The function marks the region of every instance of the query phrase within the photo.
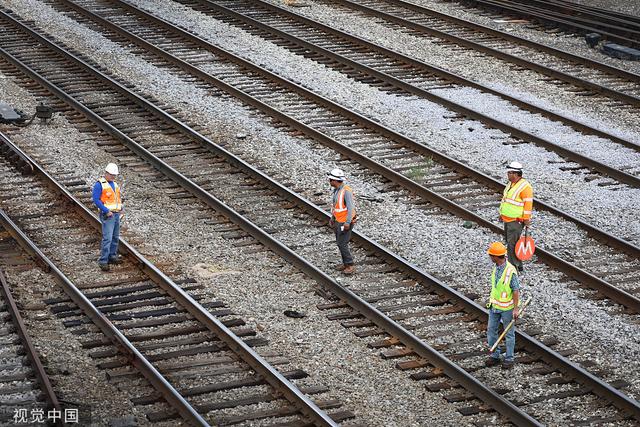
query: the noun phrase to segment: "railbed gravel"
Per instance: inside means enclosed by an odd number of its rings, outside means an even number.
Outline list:
[[[14,271],[9,268],[6,272],[14,297],[19,306],[29,334],[50,378],[59,399],[89,409],[95,426],[106,426],[110,420],[120,417],[123,411],[135,415],[141,426],[146,425],[143,414],[130,403],[126,389],[122,390],[106,381],[104,372],[98,369],[94,362],[80,346],[77,336],[71,334],[71,330],[63,326],[62,320],[53,315],[42,302],[44,298],[63,297],[64,293],[59,288],[53,277],[36,268],[24,271]]]
[[[436,38],[415,36],[383,24],[383,21],[345,7],[328,6],[321,1],[305,3],[310,7],[290,7],[294,12],[360,37],[387,48],[449,71],[534,104],[571,117],[575,120],[593,125],[594,121],[604,130],[638,141],[634,125],[638,115],[593,102],[589,97],[581,97],[562,90],[546,82],[538,81],[541,75],[532,71],[515,71],[510,64],[489,56],[481,57],[474,51],[458,50],[452,56],[451,49],[433,42]],[[573,140],[571,145],[579,146],[592,139],[599,142],[600,138],[585,136],[559,124],[551,124],[547,119],[525,112],[516,113],[517,108],[491,95],[481,94],[476,89],[464,88],[435,90],[437,94],[472,108],[478,109],[493,117],[513,124],[539,136],[548,137],[552,142],[563,143],[563,139]],[[253,50],[250,46],[238,43],[236,49]],[[274,66],[277,71],[284,68],[292,69],[289,64]],[[270,3],[279,4],[278,0],[271,0]]]
[[[316,284],[296,272],[278,257],[268,252],[255,254],[248,258],[239,251],[229,251],[228,242],[196,218],[202,215],[201,207],[185,207],[161,193],[149,193],[147,180],[123,166],[122,175],[126,180],[127,229],[122,232],[126,239],[133,233],[136,239],[145,240],[136,247],[155,262],[172,264],[176,268],[189,272],[251,325],[258,326],[270,344],[265,348],[258,348],[259,352],[270,350],[282,353],[296,366],[309,372],[315,382],[330,387],[329,395],[339,399],[358,415],[356,419],[368,425],[423,425],[429,420],[456,423],[464,423],[461,415],[442,404],[441,393],[427,393],[423,385],[394,370],[395,361],[386,361],[379,358],[376,351],[367,349],[365,342],[355,337],[336,322],[330,322],[315,306],[325,300],[314,295]],[[14,141],[29,153],[33,151],[44,152],[54,150],[60,159],[68,159],[69,163],[58,162],[56,168],[75,171],[77,176],[87,181],[87,191],[105,163],[114,160],[58,115],[50,127],[35,125],[14,136]],[[23,90],[9,83],[10,92],[23,99],[25,108],[36,103]],[[290,308],[306,313],[305,319],[289,319],[281,313]],[[215,273],[207,277],[198,276],[197,264],[209,265]],[[157,206],[163,206],[163,214],[159,216]]]
[[[352,81],[345,76],[312,61],[295,55],[280,47],[221,22],[167,1],[135,0],[137,4],[162,15],[166,19],[186,25],[194,32],[204,38],[306,86],[341,104],[367,115],[423,144],[439,150],[492,176],[504,179],[505,164],[516,158],[525,164],[526,174],[533,182],[537,196],[563,208],[570,206],[570,210],[582,218],[608,231],[640,243],[640,227],[632,213],[640,196],[640,190],[623,186],[604,189],[597,184],[610,180],[601,177],[585,184],[577,175],[580,185],[576,185],[576,175],[570,172],[560,171],[557,166],[571,166],[555,154],[528,144],[505,147],[500,141],[507,136],[498,130],[484,128],[476,121],[453,121],[446,118],[451,112],[432,103],[412,97],[398,97],[380,92],[366,85]],[[591,147],[603,157],[612,157],[612,152],[628,153],[627,149],[613,149],[612,144],[606,144],[603,148]],[[610,216],[593,215],[598,212],[610,212],[613,208],[621,221],[610,221]],[[197,110],[209,112],[210,103],[202,103]],[[579,144],[583,137],[573,133],[565,136],[568,141],[571,135]],[[548,133],[552,125],[539,130]],[[627,159],[620,156],[619,161],[626,163]],[[586,190],[590,195],[589,199],[584,197]],[[635,139],[640,138],[634,130]],[[616,206],[625,207],[617,211]],[[305,156],[299,153],[296,158]],[[275,145],[272,150],[280,149]]]
[[[129,227],[137,231],[138,226],[144,227],[144,235],[154,235],[155,242],[145,240],[143,247],[161,259],[167,257],[187,267],[193,263],[189,255],[197,254],[201,262],[222,266],[238,273],[220,275],[210,282],[223,300],[251,311],[256,322],[264,322],[272,346],[282,345],[283,351],[289,354],[300,352],[294,359],[302,364],[315,362],[320,366],[325,356],[310,359],[308,349],[297,346],[291,350],[288,336],[295,327],[299,332],[293,336],[328,354],[333,354],[332,340],[326,341],[327,331],[339,338],[336,342],[346,343],[340,354],[362,346],[362,342],[324,318],[314,307],[318,300],[312,296],[313,284],[297,279],[294,284],[285,278],[264,280],[275,266],[285,263],[271,254],[259,254],[249,266],[244,258],[224,250],[226,244],[211,234],[204,240],[201,232],[193,233],[193,218],[187,217],[185,210],[167,209],[167,221],[152,214],[144,192],[145,184],[141,178],[139,187],[130,183],[128,193]],[[387,244],[427,270],[454,272],[457,276],[448,283],[460,289],[486,293],[486,278],[489,268],[483,248],[494,236],[481,229],[461,230],[460,221],[451,219],[442,223],[440,218],[426,216],[408,204],[406,196],[395,200],[390,193],[377,194],[377,188],[384,184],[369,176],[356,176],[351,180],[358,194],[376,194],[382,202],[362,202],[365,213],[361,227],[368,234]],[[556,283],[558,275],[537,264],[531,264],[524,276],[525,285],[534,296],[536,303],[530,310],[527,325],[538,324],[571,347],[580,348],[579,356],[590,356],[599,363],[612,366],[621,377],[637,371],[637,339],[637,331],[618,316],[610,316],[603,304],[579,299],[561,283]],[[291,137],[272,129],[226,98],[199,103],[181,93],[183,86],[174,81],[171,93],[159,85],[155,94],[161,99],[172,100],[184,111],[197,105],[201,112],[193,115],[193,120],[201,120],[211,128],[215,125],[219,140],[229,143],[231,148],[242,148],[246,154],[262,159],[262,167],[269,166],[268,173],[287,178],[308,195],[327,190],[323,175],[339,158],[322,149],[315,149],[305,140]],[[310,369],[314,378],[333,389],[353,388],[354,411],[361,416],[365,412],[381,423],[388,422],[389,398],[364,380],[365,372],[348,375],[347,385],[325,380],[334,373]],[[402,374],[385,379],[384,388],[404,403],[404,408],[419,407],[427,412],[443,405],[433,403],[420,387],[407,382]],[[83,173],[89,183],[97,174],[106,156],[89,144],[76,145],[70,140],[61,150],[72,156],[80,147],[90,152],[75,161],[85,163]],[[87,33],[86,42],[96,41],[105,48],[99,53],[113,65],[118,57],[127,62],[131,59],[115,53],[121,51],[94,34]],[[121,61],[117,72],[142,85],[142,73],[159,81],[168,81],[163,72],[150,73],[150,67],[136,75]],[[45,6],[28,14],[44,26],[54,26],[56,21]],[[380,369],[392,369],[389,363],[370,356],[362,368],[372,375]],[[289,306],[307,312],[308,318],[302,322],[282,317],[280,313]],[[353,368],[359,361],[334,356],[334,367]],[[420,423],[420,417],[408,408],[406,423]],[[337,255],[316,254],[328,266]],[[233,140],[228,137],[244,132],[250,135],[246,140]],[[632,393],[639,389],[638,378],[632,378]],[[542,281],[529,280],[542,274]],[[57,146],[50,139],[45,146]],[[271,288],[279,290],[273,294],[266,292]],[[201,247],[186,250],[189,244]],[[41,18],[51,17],[48,25]],[[349,174],[354,166],[347,164]],[[78,34],[85,30],[76,26]],[[125,176],[135,175],[125,170]]]
[[[463,6],[456,1],[428,0],[410,0],[414,3],[453,16],[481,24],[496,29],[539,43],[543,44],[597,61],[638,74],[640,70],[640,64],[636,61],[617,59],[604,54],[598,49],[589,48],[583,37],[555,31],[543,31],[537,28],[533,28],[531,23],[510,22],[503,16],[497,17],[482,15],[479,9],[471,8]],[[580,0],[584,3],[591,2],[601,2],[609,5],[622,4],[622,0],[618,0],[614,3],[608,0]],[[632,12],[637,16],[640,15],[640,6],[635,0],[623,2],[635,6],[636,12]]]
[[[616,11],[637,16],[640,16],[640,6],[636,0],[572,0],[573,3],[581,4],[587,6],[594,7]]]

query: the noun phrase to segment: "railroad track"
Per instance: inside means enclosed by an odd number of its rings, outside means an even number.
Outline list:
[[[541,80],[557,86],[561,90],[583,98],[589,102],[596,102],[600,105],[608,105],[619,110],[637,113],[640,102],[639,75],[606,64],[473,22],[445,14],[429,8],[404,0],[325,0],[326,5],[360,11],[366,16],[373,16],[393,25],[398,25],[411,31],[412,35],[424,38],[432,42],[453,45],[458,49],[499,59],[525,70],[531,70],[541,74]],[[588,124],[582,125],[544,110],[532,108],[515,100],[508,100],[519,107],[560,122],[586,133],[600,136],[628,146],[637,148],[637,144],[603,132],[598,134]]]
[[[483,126],[500,130],[508,135],[502,143],[515,145],[525,143],[532,143],[558,155],[569,163],[560,168],[577,173],[587,180],[592,180],[591,172],[596,172],[617,182],[636,187],[640,184],[640,171],[637,165],[629,165],[625,167],[613,167],[535,134],[533,128],[525,129],[521,123],[536,121],[535,115],[530,115],[519,124],[512,124],[510,119],[504,119],[497,113],[486,113],[457,100],[455,95],[448,96],[435,89],[457,90],[467,86],[479,88],[479,84],[354,36],[275,5],[260,0],[252,1],[241,1],[179,0],[178,2],[214,18],[235,26],[281,46],[300,56],[304,56],[347,75],[355,80],[377,87],[381,90],[406,95],[413,95],[438,104],[459,115],[480,122]],[[527,108],[539,115],[542,110],[529,104]],[[522,108],[525,103],[508,97]],[[483,85],[481,91],[497,93]],[[584,129],[584,124],[574,123],[574,127]],[[639,145],[630,142],[635,151]],[[509,96],[501,92],[500,97],[504,98]]]
[[[279,367],[278,371],[251,348],[267,344],[265,340],[258,337],[220,301],[213,299],[193,280],[183,279],[179,286],[125,242],[120,243],[127,256],[111,275],[98,274],[94,252],[100,240],[99,223],[90,211],[80,203],[33,160],[28,160],[37,173],[29,176],[22,175],[3,157],[0,166],[3,188],[0,215],[2,224],[23,248],[55,274],[68,297],[46,300],[53,312],[84,338],[83,345],[112,380],[133,377],[142,373],[153,386],[149,393],[136,397],[133,402],[146,408],[147,417],[152,422],[169,420],[179,415],[192,425],[231,425],[265,420],[293,425],[331,425],[354,416],[347,410],[333,411],[334,421],[321,408],[331,410],[342,406],[338,401],[318,399],[328,388],[305,383],[306,372],[290,367],[287,361],[276,355],[271,357]],[[105,336],[97,338],[86,329],[88,324],[95,324]],[[4,135],[0,134],[0,142],[18,151]],[[72,175],[67,178],[68,183],[79,182]],[[318,398],[317,406],[306,394]],[[51,200],[64,200],[53,207]],[[301,380],[300,389],[292,384]],[[132,364],[137,370],[128,369]]]
[[[530,19],[544,29],[548,30],[548,26],[565,31],[570,31],[582,34],[596,32],[600,34],[607,40],[636,48],[640,47],[640,21],[638,17],[609,10],[586,6],[566,1],[550,0],[518,1],[488,0],[464,0],[459,3],[476,7],[492,13],[498,13]]]
[[[3,323],[0,329],[0,409],[0,423],[7,425],[23,418],[14,418],[20,409],[28,410],[26,419],[30,421],[34,410],[42,410],[45,418],[49,411],[55,410],[62,414],[62,408],[38,354],[32,342],[12,293],[10,283],[7,279],[7,273],[16,273],[28,270],[34,267],[4,227],[0,223],[0,317]]]
[[[486,311],[469,299],[358,233],[355,233],[356,253],[363,267],[355,277],[348,279],[347,287],[340,285],[315,265],[331,269],[323,256],[334,244],[326,227],[327,213],[267,177],[244,162],[174,119],[172,126],[155,118],[163,114],[130,109],[132,101],[121,98],[124,88],[105,87],[105,79],[79,82],[87,77],[75,61],[74,75],[58,70],[58,84],[81,86],[82,96],[93,100],[92,110],[82,105],[31,70],[29,75],[115,138],[102,144],[115,155],[140,164],[141,159],[177,183],[184,191],[175,194],[187,203],[196,197],[238,225],[237,245],[253,244],[252,239],[267,246],[307,274],[343,301],[323,307],[341,310],[333,318],[354,320],[344,325],[353,327],[357,335],[375,341],[377,346],[407,346],[385,355],[411,358],[398,367],[405,369],[426,369],[414,375],[416,379],[425,379],[433,390],[451,389],[450,400],[462,412],[480,422],[495,421],[494,409],[518,425],[536,425],[540,422],[562,421],[612,419],[631,423],[629,416],[640,418],[638,403],[602,380],[525,333],[518,333],[522,363],[517,367],[520,381],[499,392],[496,375],[481,366],[486,353],[480,332],[486,319]],[[106,119],[112,113],[121,132],[91,111],[97,110],[95,93],[102,94],[101,101],[113,107],[102,110]],[[55,69],[61,59],[48,51],[46,71]],[[532,385],[526,401],[520,399],[519,384]],[[396,338],[377,343],[385,333]],[[123,132],[137,137],[144,145],[139,144]],[[545,337],[546,344],[553,345],[553,338]],[[143,105],[145,101],[138,97],[135,105]],[[152,130],[158,130],[150,137],[142,138]],[[451,328],[450,335],[443,335],[445,328]],[[356,311],[347,311],[344,302]],[[196,140],[206,152],[196,147]],[[553,406],[543,404],[553,399]],[[31,39],[28,43],[33,50],[34,43]],[[606,369],[598,373],[606,377]],[[39,56],[32,50],[31,57]]]
[[[57,4],[81,13],[77,20],[91,19],[91,23],[105,26],[113,37],[124,37],[177,66],[188,73],[244,101],[369,169],[420,197],[418,204],[428,202],[425,208],[436,206],[463,218],[472,220],[499,234],[502,229],[492,221],[503,184],[450,158],[313,93],[197,38],[126,3],[82,2],[87,8],[98,10],[102,18],[75,3],[64,1]],[[640,311],[637,265],[640,249],[633,244],[609,234],[547,204],[538,201],[536,206],[547,210],[557,224],[549,227],[569,230],[574,227],[582,228],[573,244],[564,238],[537,252],[540,259],[577,280],[584,286],[597,290],[593,298],[609,298],[636,313]],[[167,43],[166,36],[168,31],[175,36]],[[203,149],[192,147],[192,155]]]

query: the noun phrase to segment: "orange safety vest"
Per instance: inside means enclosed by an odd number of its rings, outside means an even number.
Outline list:
[[[345,191],[349,191],[353,194],[351,187],[347,185],[343,185],[338,191],[336,202],[332,208],[332,214],[336,222],[345,223],[347,220],[348,214],[348,210],[346,206],[345,199]],[[352,215],[352,221],[356,214],[355,203],[354,203]]]
[[[100,199],[107,209],[115,212],[119,212],[122,208],[122,204],[119,185],[114,181],[115,192],[111,187],[108,181],[104,178],[100,178],[99,181],[102,187],[102,193]]]

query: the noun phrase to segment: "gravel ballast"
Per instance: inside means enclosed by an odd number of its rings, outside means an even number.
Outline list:
[[[238,250],[230,251],[228,241],[197,217],[202,215],[201,207],[186,207],[160,193],[148,193],[148,180],[125,167],[120,171],[125,181],[127,219],[124,238],[141,242],[135,247],[158,264],[172,265],[176,270],[192,275],[251,325],[262,331],[261,335],[269,340],[269,346],[259,348],[258,352],[278,352],[291,360],[292,364],[310,373],[315,382],[329,387],[331,396],[339,399],[357,415],[356,420],[366,425],[418,426],[441,421],[464,423],[462,416],[443,402],[441,395],[448,393],[428,393],[420,383],[395,370],[395,360],[381,360],[377,350],[368,349],[365,342],[357,338],[337,322],[331,322],[314,306],[326,301],[314,295],[316,285],[301,274],[297,274],[277,256],[267,252],[245,256]],[[28,152],[55,152],[60,160],[55,167],[63,169],[65,164],[87,183],[87,191],[106,163],[117,160],[105,153],[67,123],[63,117],[57,116],[48,127],[36,125],[25,129],[13,139]],[[4,88],[6,94],[12,94],[25,110],[36,101],[23,91],[9,82]],[[307,314],[304,319],[291,319],[282,314],[289,308]],[[220,133],[236,135],[242,129],[221,124]],[[229,113],[231,105],[221,105],[220,113]],[[163,214],[159,216],[157,206],[163,206]],[[209,273],[203,273],[203,264]]]
[[[464,6],[457,2],[434,0],[410,0],[414,3],[437,11],[446,14],[477,23],[546,45],[577,55],[581,56],[638,74],[640,73],[640,64],[636,61],[617,59],[604,54],[598,49],[589,48],[585,41],[584,37],[573,34],[566,34],[555,31],[546,32],[531,27],[531,23],[516,22],[503,16],[497,17],[488,16],[477,9]],[[580,0],[585,4],[589,2],[601,2],[611,6],[626,4],[633,4],[636,11],[640,10],[637,2],[620,0],[614,2],[606,0]],[[638,16],[640,12],[631,12]]]
[[[81,418],[84,424],[88,421],[87,416],[91,415],[92,425],[107,425],[112,420],[120,417],[124,414],[133,415],[141,425],[147,425],[143,413],[130,402],[128,391],[132,385],[132,381],[115,384],[108,382],[104,372],[95,366],[95,361],[89,357],[86,350],[82,349],[78,337],[63,325],[63,320],[53,315],[48,307],[43,303],[43,299],[65,297],[53,277],[36,268],[22,271],[9,268],[5,273],[24,320],[27,330],[53,385],[56,395],[66,408],[72,405],[80,408]]]
[[[529,145],[505,146],[500,141],[506,137],[502,132],[485,128],[473,121],[453,121],[446,118],[451,113],[438,105],[413,97],[396,97],[351,80],[345,76],[242,31],[170,2],[163,9],[158,9],[162,3],[138,1],[149,10],[161,10],[164,18],[188,24],[191,30],[209,41],[304,85],[343,105],[348,106],[424,144],[447,154],[497,178],[504,179],[505,165],[515,158],[525,164],[525,174],[533,183],[537,197],[569,211],[606,230],[632,240],[640,238],[640,229],[632,214],[635,201],[640,199],[640,191],[626,187],[612,190],[598,186],[600,179],[585,183],[569,171],[560,171],[559,165],[572,165],[563,162],[557,155],[540,148]],[[611,158],[619,151],[610,143],[590,147],[603,158]],[[555,131],[569,141],[572,136],[574,147],[589,138],[574,133],[565,135],[566,127]],[[611,212],[621,215],[620,221],[612,222],[609,217],[594,216],[594,212]],[[548,123],[537,131],[542,134],[553,133],[552,128]],[[621,149],[619,160],[626,163],[627,149]],[[206,108],[210,103],[202,103],[200,108]],[[586,192],[590,194],[589,198],[583,197]]]
[[[158,218],[150,202],[171,202],[162,198],[149,200],[144,180],[127,170],[129,228],[145,239],[143,248],[161,259],[166,258],[190,267],[195,256],[198,261],[218,265],[221,270],[239,272],[219,275],[210,285],[240,313],[251,312],[255,322],[263,324],[273,346],[286,353],[332,389],[352,393],[355,412],[365,421],[380,425],[393,425],[399,420],[390,414],[403,414],[401,425],[424,425],[425,420],[453,422],[457,414],[448,413],[438,398],[431,399],[419,385],[392,371],[393,363],[380,360],[374,353],[365,358],[353,349],[364,344],[335,323],[323,321],[324,315],[313,308],[319,299],[312,296],[313,284],[308,281],[273,276],[283,262],[271,255],[257,256],[249,265],[246,258],[229,252],[214,234],[202,234],[184,208],[170,206],[166,217]],[[173,79],[161,70],[127,56],[125,51],[76,24],[72,33],[58,23],[59,16],[40,4],[37,11],[24,2],[12,0],[14,7],[80,50],[87,52],[120,75],[156,93],[157,98],[176,104],[186,112],[196,108],[201,112],[192,119],[217,130],[219,140],[249,156],[274,176],[287,176],[305,195],[327,190],[324,175],[338,158],[327,150],[318,149],[304,139],[293,138],[273,129],[231,100],[207,97],[205,93]],[[610,210],[617,201],[633,208],[638,199],[635,190],[621,189],[616,192],[592,186],[594,199],[585,200],[578,192],[568,192],[573,183],[567,176],[563,185],[556,169],[538,160],[545,154],[528,147],[498,147],[494,150],[477,147],[476,131],[473,138],[442,119],[443,110],[421,100],[383,95],[365,86],[344,80],[343,76],[296,57],[299,80],[304,76],[327,79],[327,92],[344,94],[346,101],[360,109],[395,121],[395,126],[411,129],[431,144],[443,145],[496,176],[502,176],[504,160],[516,157],[524,160],[540,194],[575,204],[577,210],[592,221],[594,210]],[[363,203],[365,218],[361,226],[364,231],[428,270],[456,272],[458,276],[450,284],[461,289],[485,292],[489,266],[483,248],[495,237],[481,229],[462,231],[458,220],[445,221],[421,214],[404,198],[394,199],[393,195],[376,193],[379,180],[350,174],[352,184],[359,193],[380,196],[380,203]],[[558,276],[539,265],[532,265],[524,276],[536,301],[529,321],[560,337],[567,346],[581,348],[577,357],[591,357],[619,374],[637,372],[637,331],[619,316],[611,316],[603,305],[577,298],[575,293],[556,283]],[[57,138],[71,139],[71,131],[64,124],[57,135],[29,135],[49,142],[45,146],[60,150],[62,158],[73,157],[79,172],[90,184],[108,157],[78,135],[76,141],[60,145]],[[256,56],[263,51],[282,64],[292,59],[286,51],[245,34],[236,34],[226,25],[194,14],[191,19],[197,19],[214,33],[220,32]],[[294,307],[308,312],[308,323],[284,319],[280,314],[285,307]],[[621,208],[621,224],[610,225],[624,234],[634,234],[632,216]],[[172,10],[183,10],[168,2],[152,2],[167,17]],[[228,136],[248,132],[248,139],[234,140]],[[638,379],[633,378],[632,393],[638,391]],[[324,254],[315,254],[318,259],[329,258]],[[346,164],[348,174],[354,165]],[[390,373],[379,378],[381,371]]]

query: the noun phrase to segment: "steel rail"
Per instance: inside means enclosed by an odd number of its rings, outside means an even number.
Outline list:
[[[552,1],[534,0],[527,0],[525,6],[527,10],[532,10],[569,20],[578,23],[582,23],[602,28],[609,28],[613,31],[630,35],[640,36],[640,32],[628,27],[638,27],[637,22],[630,22],[614,14],[608,13],[604,13],[579,5],[570,5]],[[522,4],[522,1],[517,0],[508,2],[514,4]],[[497,3],[503,4],[506,2],[498,0]]]
[[[445,198],[399,173],[365,156],[318,131],[275,109],[170,54],[88,11],[85,16],[93,16],[100,23],[126,37],[133,42],[160,55],[163,59],[167,60],[192,74],[212,83],[219,88],[302,132],[317,141],[356,161],[393,182],[399,184],[423,198],[432,202],[457,216],[474,221],[498,234],[502,233],[502,229],[497,225]],[[640,313],[640,299],[579,268],[546,250],[538,247],[538,257],[545,263],[562,271],[582,284],[598,291],[603,295],[635,312]],[[467,171],[460,163],[441,154],[427,149],[423,146],[385,127],[347,110],[319,96],[309,94],[310,98],[330,106],[345,115],[409,147],[422,154],[430,155],[450,166]],[[571,220],[589,232],[607,240],[611,245],[635,256],[640,256],[640,248],[572,217],[568,214],[548,205],[543,205],[554,213]],[[488,183],[496,189],[501,189],[503,184],[480,173],[469,174],[483,182]],[[268,72],[256,66],[250,66],[251,70],[263,73]],[[300,87],[291,82],[283,81],[290,88],[298,89]],[[134,7],[129,5],[128,10],[135,11]],[[189,135],[197,140],[199,135]],[[162,114],[155,110],[155,115]]]
[[[606,9],[577,3],[568,1],[555,1],[554,3],[561,6],[567,6],[575,8],[581,10],[585,10],[591,12],[607,15],[628,21],[633,22],[640,24],[640,17],[611,9]]]
[[[293,384],[219,320],[210,313],[132,246],[120,237],[119,249],[134,258],[139,268],[183,307],[190,314],[218,337],[235,353],[280,393],[284,396],[310,420],[317,426],[337,426],[324,411],[320,409],[305,395],[298,390]],[[98,218],[40,166],[26,154],[22,152],[34,167],[39,176],[43,177],[47,182],[51,186],[76,208],[79,214],[97,230],[101,231],[101,225]],[[21,150],[0,132],[0,141],[11,146],[17,151]],[[110,323],[101,313],[100,317]],[[104,333],[110,338],[110,334]]]
[[[178,286],[124,240],[120,238],[120,247],[137,260],[142,271],[146,274],[191,314],[206,327],[215,334],[270,384],[309,419],[319,426],[336,426],[334,421],[285,377],[204,308],[187,293]],[[82,205],[66,190],[58,185],[58,190],[63,192],[65,197],[77,203],[83,215],[97,230],[101,230],[100,222],[87,208]],[[0,52],[13,63],[24,70],[30,69],[1,48]],[[87,114],[95,114],[74,100],[72,106],[82,113]],[[57,88],[54,93],[67,102],[73,100]],[[39,76],[38,81],[50,89],[54,89],[54,85]],[[46,175],[49,180],[55,182],[45,171],[39,168],[38,172]],[[44,42],[46,39],[32,32],[33,36]],[[25,30],[31,30],[11,18],[17,24]],[[126,139],[125,135],[112,128],[117,133]],[[32,77],[36,77],[37,73],[31,69],[33,73]],[[52,43],[47,41],[48,46],[54,47]],[[148,153],[143,147],[137,146],[142,150]],[[55,48],[60,52],[65,52],[59,48]],[[93,69],[94,72],[101,74],[98,70]]]
[[[488,0],[471,0],[471,4],[483,6],[482,8],[495,10],[496,9],[507,11],[512,14],[529,17],[545,22],[567,27],[572,28],[581,32],[597,32],[602,35],[608,40],[637,48],[640,47],[640,41],[614,33],[615,29],[609,26],[610,30],[605,30],[589,25],[593,22],[585,24],[563,17],[559,17],[547,12],[537,12],[527,8],[510,3]]]
[[[87,109],[73,100],[72,107],[84,114],[99,127],[112,135],[170,178],[218,212],[222,213],[259,241],[314,279],[321,285],[347,302],[355,309],[368,317],[375,324],[399,339],[422,357],[432,362],[469,391],[480,390],[479,398],[520,425],[538,425],[537,421],[521,411],[492,390],[480,383],[472,376],[442,356],[421,340],[349,290],[344,288],[323,272],[251,222],[141,147],[90,111],[86,114]],[[640,419],[640,404],[608,384],[526,334],[517,331],[518,336],[540,353],[543,359],[561,369],[619,408]],[[354,230],[354,240],[398,266],[414,277],[436,287],[454,299],[461,302],[465,308],[477,316],[486,320],[487,314],[486,310],[458,292]],[[275,191],[306,209],[311,215],[326,220],[330,218],[328,214],[311,202],[291,191],[196,132],[191,130],[198,140],[205,141],[221,155],[250,175],[271,186]],[[19,67],[26,71],[30,76],[51,89],[66,102],[70,97],[27,68]],[[182,123],[184,130],[190,128]]]
[[[499,234],[503,231],[499,226],[443,197],[410,179],[344,145],[339,142],[285,114],[242,91],[237,89],[141,38],[68,0],[60,0],[85,16],[126,38],[137,45],[155,53],[165,60],[198,77],[237,98],[298,130],[313,139],[364,165],[389,180],[400,185],[456,215],[473,221]],[[267,75],[278,83],[338,112],[421,154],[434,157],[439,161],[457,170],[463,170],[475,179],[501,191],[504,184],[470,168],[438,152],[428,149],[424,146],[384,126],[370,120],[294,83],[279,77],[264,69],[219,48],[155,16],[121,0],[117,0],[127,11],[141,15],[145,19],[150,20],[202,47],[224,56],[254,72]],[[538,257],[544,262],[564,272],[583,284],[599,291],[609,298],[640,314],[640,299],[577,267],[544,249],[538,247]],[[541,202],[537,202],[548,211],[572,221],[589,233],[607,241],[612,246],[622,250],[635,257],[640,257],[640,248],[615,236],[579,220],[560,210]],[[198,135],[188,135],[197,139]],[[221,155],[219,151],[214,151],[216,155]]]
[[[0,292],[6,304],[9,313],[11,317],[17,333],[25,349],[28,360],[48,404],[50,409],[54,409],[61,412],[61,406],[48,376],[38,354],[28,333],[22,317],[14,299],[8,283],[2,271],[0,269]],[[54,425],[63,425],[61,420]],[[0,208],[0,215],[4,214]]]
[[[219,213],[225,216],[259,241],[323,286],[349,303],[352,307],[368,317],[380,327],[385,329],[409,345],[422,357],[431,361],[462,386],[518,425],[527,426],[541,426],[541,424],[490,388],[486,386],[400,325],[348,289],[344,288],[330,277],[237,212],[161,160],[67,95],[45,79],[13,57],[7,56],[11,62],[75,109],[86,116],[100,128],[114,137],[161,172]],[[288,200],[303,201],[314,208],[314,214],[328,219],[328,215],[316,206],[294,194],[280,184],[272,180],[236,157],[236,164],[257,177],[289,195]],[[103,74],[80,60],[76,59],[98,75]],[[37,39],[49,45],[53,44],[40,36]],[[197,140],[208,140],[201,135]],[[8,56],[1,47],[0,52]],[[34,36],[38,33],[28,31]],[[67,57],[74,58],[68,52]],[[220,152],[227,151],[219,147]],[[83,207],[87,214],[93,216]]]
[[[393,23],[439,38],[450,41],[464,47],[472,49],[511,63],[519,65],[556,79],[564,81],[576,86],[586,88],[595,92],[635,106],[640,106],[640,97],[624,93],[616,90],[528,60],[459,36],[435,29],[426,25],[349,0],[327,0],[380,18]],[[476,82],[467,80],[460,76],[449,77],[450,73],[443,70],[443,76],[450,78],[462,78],[465,85],[500,97],[523,109],[563,123],[581,132],[606,138],[640,152],[640,144],[593,127],[589,123],[580,122],[562,114],[554,112]],[[432,11],[417,5],[400,0],[384,0],[385,2],[420,13],[432,15]],[[589,60],[585,59],[579,62],[586,66],[590,66]],[[479,26],[474,26],[479,31],[485,31]],[[640,80],[640,75],[634,75],[634,78]],[[461,25],[470,26],[466,23]]]
[[[400,4],[417,12],[430,15],[442,20],[445,20],[466,27],[519,44],[545,52],[601,71],[609,73],[618,77],[634,81],[640,80],[640,75],[593,59],[588,58],[554,47],[541,44],[531,40],[471,21],[450,15],[445,14],[429,8],[404,0],[384,0],[387,2],[395,4]],[[456,37],[445,32],[444,36],[449,36]]]
[[[614,23],[618,23],[622,25],[626,25],[637,26],[637,22],[629,19],[623,15],[611,10],[608,11],[574,3],[557,1],[531,0],[527,0],[527,4],[530,6],[535,6],[539,9],[540,7],[545,8],[553,8],[566,15],[573,16],[579,13],[578,19],[584,19],[585,16],[589,15],[598,20],[602,18],[610,20]],[[512,0],[512,2],[518,3],[522,3],[522,0]],[[597,21],[597,23],[606,25],[606,22]]]
[[[47,271],[55,276],[58,282],[65,292],[109,339],[127,358],[162,395],[175,410],[188,422],[193,425],[204,426],[209,425],[154,367],[129,341],[82,293],[53,263],[27,236],[8,216],[4,211],[0,208],[0,222],[12,236],[32,257],[40,259],[47,267]]]
[[[249,70],[265,76],[273,81],[353,120],[423,155],[431,157],[453,169],[462,171],[470,177],[496,190],[500,196],[505,185],[502,181],[497,180],[434,149],[417,142],[385,126],[341,105],[298,84],[217,46],[151,13],[138,8],[124,0],[109,0],[118,3],[128,11],[139,14],[145,19],[149,20],[183,37],[193,43],[216,54],[224,57]],[[59,0],[89,17],[115,31],[137,44],[152,51],[183,69],[213,84],[217,87],[242,100],[273,115],[302,132],[314,138],[324,136],[313,129],[288,116],[281,114],[276,110],[257,99],[163,50],[69,0]],[[535,199],[536,206],[570,221],[582,228],[590,234],[606,240],[608,244],[640,259],[640,247],[579,219],[564,211],[539,199]],[[350,157],[351,153],[345,150],[340,153]],[[336,140],[328,139],[340,145]]]
[[[208,0],[195,0],[201,4],[205,4],[215,10],[302,47],[346,65],[354,69],[383,81],[410,93],[441,105],[450,110],[455,111],[479,121],[488,126],[502,131],[515,137],[542,147],[572,161],[593,169],[622,183],[635,187],[640,187],[640,177],[629,174],[609,166],[515,127],[501,121],[452,101],[387,74],[376,70],[316,45],[298,38],[283,31],[269,26],[254,19]],[[279,13],[310,26],[318,28],[331,34],[390,56],[395,59],[423,69],[433,69],[428,64],[411,58],[399,53],[379,46],[353,35],[348,34],[341,31],[260,0],[251,0],[254,4],[258,3],[265,8]]]
[[[31,174],[34,172],[33,165],[23,155],[20,151],[16,151],[9,145],[4,144],[0,144],[0,154],[2,154],[12,162],[24,174]]]

